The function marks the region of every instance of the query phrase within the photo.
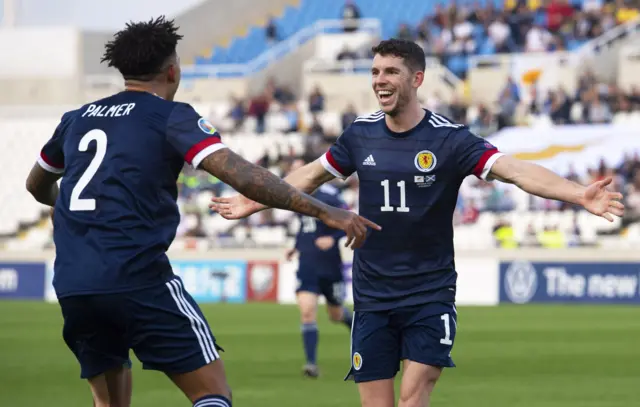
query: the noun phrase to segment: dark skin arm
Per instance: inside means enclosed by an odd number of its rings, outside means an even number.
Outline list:
[[[61,176],[60,174],[55,174],[45,170],[40,165],[36,163],[31,170],[26,181],[26,189],[38,202],[51,207],[55,206],[59,191],[57,183]]]
[[[199,166],[232,187],[241,194],[250,199],[270,207],[288,210],[318,218],[331,227],[345,231],[348,237],[347,246],[353,242],[353,247],[359,247],[365,239],[367,226],[377,230],[381,229],[378,225],[351,212],[332,207],[323,203],[296,189],[266,169],[249,162],[229,149],[225,148],[208,155]]]

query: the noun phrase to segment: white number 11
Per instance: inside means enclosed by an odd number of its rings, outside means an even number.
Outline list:
[[[390,200],[389,181],[390,180],[386,179],[380,182],[384,189],[384,206],[380,207],[382,212],[390,212],[394,211],[394,208],[398,212],[409,212],[410,208],[406,206],[406,196],[405,181],[399,181],[397,184],[400,190],[400,206],[396,208],[390,205]]]

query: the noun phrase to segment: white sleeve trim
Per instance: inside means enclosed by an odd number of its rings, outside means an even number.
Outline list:
[[[205,158],[211,154],[217,151],[228,147],[222,143],[216,143],[211,145],[210,145],[203,149],[193,157],[191,165],[195,170]]]
[[[52,166],[45,162],[43,158],[40,156],[38,156],[37,161],[38,164],[45,170],[52,173],[56,174],[60,174],[64,173],[64,169],[57,168]]]
[[[346,177],[342,174],[330,164],[326,157],[326,153],[322,155],[320,159],[321,163],[325,170],[334,176],[341,179],[345,179]]]
[[[485,164],[480,176],[480,178],[487,181],[491,181],[492,179],[493,178],[489,177],[491,169],[495,162],[501,157],[505,155],[504,153],[496,152],[489,158]]]

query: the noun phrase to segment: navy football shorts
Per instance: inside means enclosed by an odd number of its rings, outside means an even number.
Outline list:
[[[183,286],[181,279],[176,276],[166,283],[148,288],[124,293],[72,296],[59,299],[64,320],[63,335],[65,341],[80,363],[82,378],[90,378],[117,367],[131,365],[129,354],[130,348],[142,363],[144,369],[158,370],[167,373],[183,373],[193,371],[219,358],[219,348],[199,307]]]
[[[297,273],[297,279],[298,283],[296,293],[303,291],[312,293],[324,296],[328,304],[336,306],[342,305],[344,303],[346,295],[346,288],[344,280],[341,276],[334,278],[319,276],[315,272],[308,270],[299,270]]]
[[[353,379],[356,383],[393,378],[400,369],[400,362],[406,359],[420,363],[440,367],[456,367],[450,355],[455,337],[457,320],[455,305],[451,303],[431,303],[423,305],[376,312],[368,311],[354,312],[351,340],[351,368],[345,380]]]

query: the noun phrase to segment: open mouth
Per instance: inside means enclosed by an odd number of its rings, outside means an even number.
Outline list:
[[[396,92],[394,92],[390,90],[378,90],[376,93],[380,102],[384,103],[389,102],[395,93]]]

